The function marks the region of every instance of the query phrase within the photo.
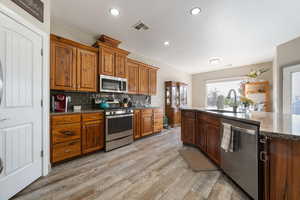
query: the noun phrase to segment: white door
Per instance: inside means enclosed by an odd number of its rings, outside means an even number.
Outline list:
[[[3,80],[0,86],[0,113],[0,200],[8,199],[37,179],[42,173],[42,161],[41,157],[42,141],[42,110],[41,106],[42,92],[42,58],[41,54],[42,42],[42,37],[29,29],[10,18],[0,12],[0,78]]]
[[[300,65],[296,65],[290,67],[284,68],[283,73],[283,109],[284,113],[296,114],[300,115],[300,88],[299,90],[300,82]]]

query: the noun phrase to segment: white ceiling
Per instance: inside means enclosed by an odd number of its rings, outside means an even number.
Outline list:
[[[122,41],[121,47],[125,49],[170,65],[189,73],[193,73],[216,70],[232,66],[237,66],[272,60],[277,45],[300,36],[300,0],[294,0],[51,0],[51,14],[53,20],[60,20],[96,36],[106,34]],[[136,31],[131,26],[141,20],[151,28],[147,31]],[[217,66],[209,65],[208,60],[212,57],[222,57],[222,63]],[[202,11],[199,16],[191,16],[188,11],[195,6],[201,7]],[[109,14],[109,8],[117,8],[121,11],[119,17],[114,17]],[[170,41],[170,46],[166,48],[163,44],[165,40]]]

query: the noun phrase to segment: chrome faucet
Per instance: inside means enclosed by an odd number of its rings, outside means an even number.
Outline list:
[[[237,103],[237,92],[233,89],[231,89],[228,94],[227,97],[227,99],[230,99],[231,97],[231,93],[234,93],[234,105],[232,106],[233,108],[233,112],[236,113],[237,111],[238,106]]]

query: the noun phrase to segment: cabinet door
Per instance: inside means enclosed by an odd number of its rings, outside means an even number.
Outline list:
[[[139,93],[142,94],[148,95],[149,93],[149,68],[145,66],[140,66],[139,69]]]
[[[104,146],[104,124],[103,120],[97,120],[99,121],[84,122],[82,126],[82,149],[83,153],[87,153],[102,149]]]
[[[127,67],[126,62],[127,60],[126,55],[121,54],[117,53],[115,55],[115,76],[118,77],[122,78],[126,78],[127,72]]]
[[[134,94],[138,94],[139,90],[139,65],[136,63],[129,61],[127,62],[128,72],[128,93]]]
[[[206,129],[207,143],[207,153],[209,156],[215,163],[220,164],[220,126],[218,126],[214,124],[207,123]]]
[[[141,114],[140,110],[134,110],[134,139],[137,139],[141,137],[141,123],[140,125]]]
[[[76,48],[72,46],[59,42],[55,41],[51,41],[51,89],[56,90],[70,90],[68,91],[76,90]]]
[[[99,71],[100,75],[105,75],[114,76],[115,72],[115,52],[112,50],[107,48],[101,47],[100,50],[100,58]]]
[[[81,49],[78,49],[77,52],[77,90],[79,91],[96,92],[97,90],[97,53]]]
[[[150,80],[149,87],[149,94],[152,95],[156,95],[157,91],[157,70],[153,69],[150,69],[149,72],[149,82]]]
[[[181,133],[181,138],[183,143],[191,144],[195,144],[195,121],[196,123],[195,116],[195,112],[191,112],[186,111],[182,112]]]
[[[154,121],[154,133],[157,133],[162,131],[163,129],[163,110],[161,109],[153,109],[154,117],[153,115]]]
[[[142,110],[141,115],[141,136],[144,136],[149,135],[153,133],[153,114],[151,109],[147,109],[149,110]]]
[[[196,147],[197,146],[204,152],[206,152],[207,151],[206,146],[207,146],[206,143],[206,138],[207,140],[206,133],[206,123],[198,117],[197,118],[197,126],[196,126],[197,128],[195,138]]]

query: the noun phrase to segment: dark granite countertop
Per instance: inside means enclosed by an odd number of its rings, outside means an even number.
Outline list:
[[[222,113],[210,111],[204,108],[190,107],[184,107],[180,110],[190,110],[210,113],[224,118],[236,120],[248,123],[256,124],[260,126],[260,134],[271,137],[278,137],[288,139],[296,140],[300,140],[300,115],[293,115],[276,113],[268,112],[261,112],[239,113]]]
[[[90,108],[86,109],[82,109],[79,111],[70,110],[66,112],[50,112],[50,114],[51,116],[58,115],[75,114],[88,113],[93,113],[102,112],[106,111],[104,109],[96,108]],[[151,109],[160,108],[160,106],[135,106],[137,107],[132,107],[130,108],[134,110],[141,109]]]

